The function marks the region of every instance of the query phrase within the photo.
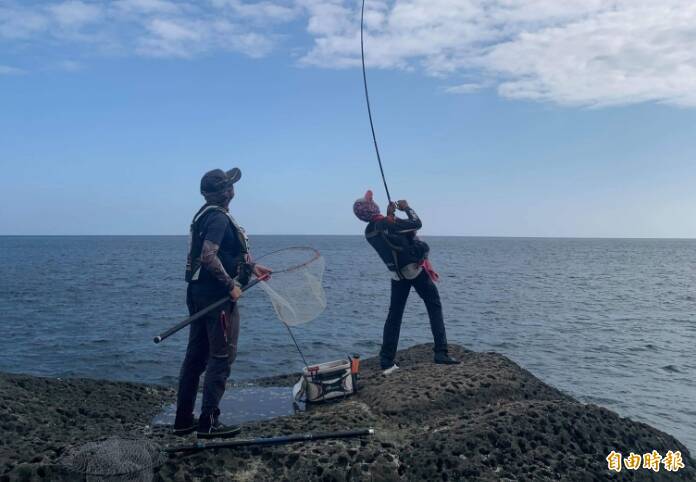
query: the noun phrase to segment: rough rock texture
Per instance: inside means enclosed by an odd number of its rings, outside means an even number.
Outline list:
[[[155,471],[153,480],[365,480],[479,480],[483,481],[628,480],[696,480],[696,466],[685,446],[667,434],[594,405],[583,405],[544,383],[503,356],[493,353],[477,353],[453,346],[452,353],[464,362],[456,367],[433,365],[431,345],[421,345],[399,352],[400,371],[386,377],[379,372],[376,359],[362,361],[361,392],[347,400],[314,408],[293,416],[244,425],[244,437],[375,427],[378,435],[369,439],[335,440],[264,448],[224,449],[171,459]],[[194,442],[195,438],[173,439],[164,428],[148,429],[150,415],[165,401],[171,401],[173,392],[155,387],[83,380],[60,381],[4,375],[0,377],[2,436],[0,440],[0,480],[42,479],[71,479],[55,466],[64,446],[94,440],[108,434],[139,433],[165,446]],[[624,469],[620,474],[607,471],[606,457],[613,450],[625,453],[681,451],[686,468],[674,473]],[[258,380],[261,386],[291,385],[298,377],[291,375]]]
[[[159,410],[164,399],[169,399],[174,396],[173,390],[167,388],[135,384],[82,379],[52,379],[0,373],[0,480],[13,479],[49,479],[52,472],[50,465],[63,453],[66,446],[83,443],[101,438],[108,434],[131,433],[143,430],[151,416]]]

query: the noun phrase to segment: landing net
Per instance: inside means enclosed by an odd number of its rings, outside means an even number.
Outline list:
[[[127,481],[148,482],[153,479],[153,470],[163,464],[167,459],[167,455],[154,443],[148,440],[112,437],[101,441],[92,442],[70,449],[61,461],[62,467],[72,474],[80,474],[85,477],[87,481],[103,481],[116,482]]]
[[[279,319],[288,325],[293,326],[308,322],[318,317],[325,309],[327,305],[326,299],[322,284],[325,267],[324,259],[317,250],[309,247],[292,247],[273,252],[258,258],[257,262],[272,269],[273,273],[269,279],[259,284],[269,297]]]

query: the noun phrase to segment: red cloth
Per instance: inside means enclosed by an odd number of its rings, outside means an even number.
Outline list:
[[[386,218],[388,222],[393,223],[394,223],[394,216],[385,216],[381,214],[377,214],[372,217],[371,221],[373,222],[377,222],[382,220]]]
[[[422,267],[427,273],[433,282],[438,282],[439,280],[439,275],[434,269],[432,265],[429,260],[430,259],[425,259],[422,263]]]

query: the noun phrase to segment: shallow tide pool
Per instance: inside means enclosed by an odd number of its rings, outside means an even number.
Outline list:
[[[247,387],[228,387],[220,403],[220,421],[224,424],[240,424],[245,422],[260,421],[291,415],[304,409],[304,404],[298,403],[293,400],[292,387],[265,387],[249,386]],[[173,425],[176,411],[176,404],[174,403],[165,407],[152,421],[152,425]],[[200,393],[196,401],[195,413],[200,414],[202,396]]]

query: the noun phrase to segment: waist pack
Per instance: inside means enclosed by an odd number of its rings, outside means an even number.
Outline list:
[[[414,239],[411,248],[411,254],[412,258],[416,259],[419,263],[423,261],[428,258],[429,253],[430,249],[429,245],[425,242],[418,239]]]
[[[320,403],[349,396],[357,391],[357,378],[359,370],[359,355],[354,355],[345,359],[333,361],[317,365],[305,367],[300,379],[293,388],[293,393],[295,400],[307,403]]]

